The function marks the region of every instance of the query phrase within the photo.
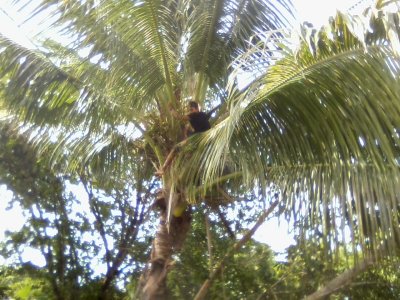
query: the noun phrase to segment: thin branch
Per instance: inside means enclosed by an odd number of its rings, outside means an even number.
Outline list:
[[[121,271],[120,267],[126,259],[127,255],[139,232],[139,227],[143,224],[145,220],[144,215],[149,216],[148,212],[151,210],[149,209],[145,212],[145,206],[140,195],[142,193],[141,189],[142,185],[139,185],[137,189],[136,205],[135,208],[134,217],[130,216],[127,222],[127,230],[121,234],[117,249],[117,253],[111,261],[110,267],[107,271],[101,288],[101,293],[99,299],[103,299],[104,296],[111,283],[115,278]],[[154,180],[147,189],[145,193],[146,198],[150,196],[151,190],[154,188],[156,181]],[[141,204],[142,206],[139,219],[138,218],[138,213]]]
[[[205,221],[206,232],[207,238],[207,243],[209,258],[209,265],[210,275],[212,272],[213,261],[212,244],[212,238],[210,228],[210,224],[209,219],[207,213],[204,215]]]
[[[39,238],[39,245],[41,252],[45,259],[50,276],[49,279],[51,287],[57,299],[62,299],[60,288],[57,282],[57,278],[55,270],[53,252],[50,242],[46,244],[45,240],[51,240],[47,233],[46,228],[43,231],[43,236],[39,229],[35,226],[31,226],[36,233]],[[38,204],[36,204],[36,208],[39,214],[39,219],[35,214],[31,206],[29,209],[33,221],[39,220],[44,223],[45,221],[44,216],[43,218],[43,213]],[[45,248],[47,245],[47,253]]]
[[[105,228],[100,212],[96,198],[93,193],[93,192],[92,188],[88,186],[88,183],[84,177],[85,176],[80,176],[81,181],[88,196],[89,205],[90,209],[94,216],[98,225],[97,228],[101,237],[102,238],[105,249],[105,254],[107,267],[108,271],[111,268],[112,256],[108,243]]]
[[[230,227],[229,223],[222,212],[221,211],[218,207],[215,209],[219,217],[227,232],[229,236],[232,240],[235,240],[236,238],[235,234]]]
[[[264,211],[252,228],[227,252],[220,262],[216,266],[213,271],[209,276],[209,278],[205,281],[193,300],[200,300],[204,299],[212,283],[225,265],[228,259],[231,255],[239,250],[243,245],[249,241],[259,227],[263,224],[266,219],[273,211],[277,205],[278,205],[279,201],[274,201],[271,205],[268,210]]]

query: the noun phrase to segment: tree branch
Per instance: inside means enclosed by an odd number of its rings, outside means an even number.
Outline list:
[[[210,273],[209,278],[205,281],[193,300],[200,300],[204,299],[212,283],[225,265],[227,261],[230,256],[241,248],[245,243],[249,241],[259,227],[263,224],[266,219],[272,212],[278,204],[280,202],[276,201],[271,204],[271,205],[259,218],[252,228],[227,252],[223,258],[216,266],[214,270]]]
[[[212,244],[212,238],[210,228],[210,224],[209,219],[207,213],[204,215],[205,219],[205,223],[207,239],[207,243],[209,258],[209,265],[210,275],[212,272],[213,261]]]
[[[105,229],[105,227],[101,216],[96,197],[94,196],[92,188],[89,185],[84,176],[81,175],[80,178],[86,192],[88,196],[89,206],[91,211],[94,216],[97,223],[97,226],[95,226],[99,233],[103,242],[105,249],[105,255],[107,267],[108,271],[111,267],[112,255],[108,245],[107,236]]]
[[[217,209],[215,209],[219,217],[227,232],[229,236],[232,240],[235,240],[236,238],[235,234],[230,227],[228,220],[226,219],[224,215],[218,207],[215,208]]]
[[[367,257],[353,268],[345,271],[330,281],[325,285],[312,294],[306,297],[305,300],[313,300],[322,299],[350,284],[360,273],[365,272],[369,268],[374,265],[375,262],[372,257]]]

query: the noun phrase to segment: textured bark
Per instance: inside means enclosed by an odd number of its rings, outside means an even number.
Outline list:
[[[153,243],[150,262],[148,267],[141,279],[138,290],[138,298],[144,300],[164,300],[169,298],[166,282],[168,272],[173,265],[172,254],[180,250],[190,228],[191,222],[191,216],[190,209],[188,209],[179,217],[172,216],[170,222],[169,227],[167,221],[167,212],[164,205],[160,205],[161,201],[157,198],[157,205],[160,209],[160,223]]]

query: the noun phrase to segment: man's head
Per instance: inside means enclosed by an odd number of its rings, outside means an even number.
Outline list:
[[[199,112],[199,105],[198,103],[194,101],[190,101],[189,104],[189,109],[190,113],[197,112]]]

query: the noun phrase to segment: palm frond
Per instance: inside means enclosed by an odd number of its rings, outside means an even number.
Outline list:
[[[179,34],[174,34],[179,26],[176,26],[175,12],[170,5],[164,5],[160,0],[148,0],[135,3],[128,1],[107,2],[104,6],[105,12],[107,22],[117,31],[127,45],[136,52],[141,52],[156,61],[164,78],[166,85],[167,96],[171,99],[173,98],[173,82],[172,73],[177,69],[177,61],[175,53],[179,44]],[[126,12],[126,17],[121,18],[121,11]],[[134,21],[134,26],[131,25]]]
[[[330,36],[324,31],[314,45],[303,43],[300,51],[291,53],[266,71],[264,76],[254,81],[244,92],[232,94],[229,101],[230,113],[228,117],[209,131],[192,141],[198,149],[193,155],[183,177],[189,182],[210,182],[222,174],[227,160],[234,163],[232,167],[240,170],[250,189],[258,183],[265,189],[269,184],[279,185],[285,193],[287,214],[305,221],[300,225],[317,228],[325,238],[330,231],[331,242],[346,238],[342,231],[346,227],[352,230],[353,245],[376,251],[380,249],[395,251],[398,241],[399,225],[398,214],[399,198],[400,116],[399,60],[388,39],[372,38],[367,43],[352,33],[342,15],[338,15]],[[339,221],[342,214],[349,216]]]
[[[288,24],[285,19],[285,14],[290,17],[290,11],[291,5],[290,1],[281,1],[277,2],[269,1],[248,1],[244,0],[236,1],[221,1],[211,0],[209,1],[201,1],[199,4],[192,8],[193,12],[188,16],[188,25],[189,29],[187,39],[187,52],[185,56],[185,64],[186,72],[191,76],[198,74],[196,78],[196,87],[193,98],[201,104],[204,100],[205,91],[208,86],[212,86],[221,80],[235,58],[243,52],[249,44],[256,41],[252,40],[259,32],[272,31],[284,26],[287,28]]]
[[[164,5],[159,1],[147,1],[143,2],[121,1],[78,2],[72,1],[41,1],[36,8],[36,12],[44,11],[52,14],[49,32],[53,39],[59,33],[59,40],[70,42],[70,47],[80,54],[87,53],[87,59],[91,61],[97,60],[96,64],[101,66],[109,71],[108,85],[113,85],[115,79],[123,80],[132,87],[140,87],[141,93],[152,96],[164,86],[165,82],[169,82],[167,90],[172,89],[171,73],[176,69],[175,52],[178,38],[176,22],[172,5]],[[141,97],[136,97],[136,102],[140,102]],[[50,36],[46,31],[42,34]]]
[[[98,67],[86,61],[81,61],[76,55],[72,55],[68,49],[57,49],[58,53],[63,53],[63,57],[56,57],[49,53],[48,54],[24,48],[5,38],[1,38],[0,42],[3,50],[0,56],[2,67],[0,76],[5,84],[5,96],[4,100],[8,102],[10,109],[18,110],[21,115],[25,115],[25,120],[36,123],[53,121],[46,117],[51,111],[57,124],[62,120],[77,125],[89,116],[84,115],[85,108],[90,108],[97,111],[92,117],[105,121],[105,117],[110,116],[113,109],[120,109],[119,117],[116,123],[131,118],[133,110],[122,109],[123,104],[128,101],[123,98],[130,96],[127,88],[122,92],[123,86],[120,82],[121,90],[113,89],[112,93],[108,87],[107,82],[108,71]],[[133,88],[133,94],[145,96]],[[140,109],[130,101],[132,108]],[[55,44],[48,47],[53,50]]]
[[[3,37],[1,44],[3,50],[0,56],[2,67],[0,77],[2,78],[1,105],[24,120],[23,130],[31,132],[31,138],[41,152],[55,163],[63,161],[66,155],[70,157],[68,168],[77,169],[81,168],[83,163],[87,163],[104,152],[102,165],[115,168],[127,163],[136,147],[132,147],[129,135],[122,138],[114,127],[133,125],[131,119],[141,119],[133,116],[140,113],[124,108],[136,106],[123,106],[122,101],[118,103],[118,89],[107,90],[106,86],[98,85],[97,81],[90,74],[97,74],[96,78],[108,76],[106,71],[86,61],[82,61],[67,49],[56,44],[48,45],[48,49],[57,48],[57,53],[66,60],[57,66],[55,62],[61,62],[53,57],[51,52],[46,56],[40,52],[24,48]],[[116,148],[121,156],[115,159]],[[124,89],[121,83],[119,88]]]

